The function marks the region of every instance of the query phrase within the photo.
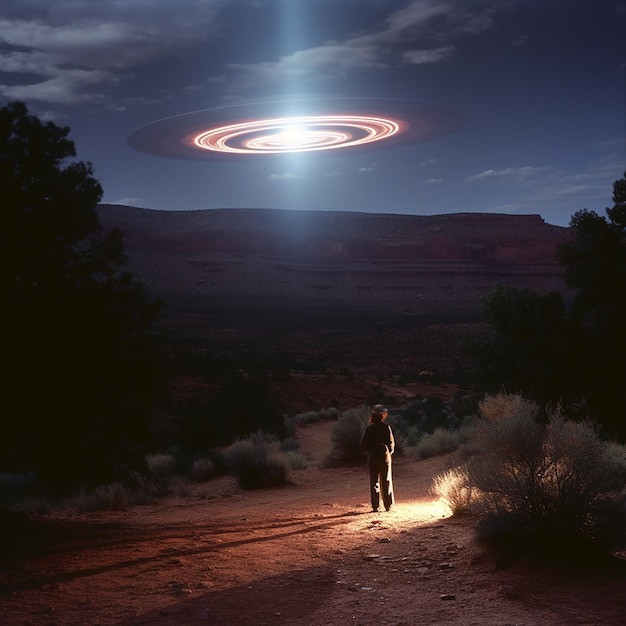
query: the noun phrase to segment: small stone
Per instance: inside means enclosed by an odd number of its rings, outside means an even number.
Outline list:
[[[520,592],[511,585],[500,585],[499,590],[500,595],[507,599],[512,600],[518,600],[521,596]]]
[[[372,561],[380,558],[380,555],[376,554],[369,554],[364,557],[366,561]]]
[[[447,601],[456,600],[456,596],[453,594],[442,594],[439,598],[443,601]]]
[[[385,537],[384,537],[379,540],[380,543],[390,543],[390,539]]]

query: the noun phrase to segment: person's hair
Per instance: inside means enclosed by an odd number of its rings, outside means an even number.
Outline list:
[[[383,422],[384,414],[382,413],[372,413],[369,419],[369,423],[379,422]]]

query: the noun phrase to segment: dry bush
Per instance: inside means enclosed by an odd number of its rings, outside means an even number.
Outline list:
[[[470,512],[472,504],[476,495],[476,490],[469,484],[469,477],[465,468],[457,467],[438,475],[433,479],[433,483],[431,489],[431,493],[444,501],[448,506],[454,515],[464,514]]]
[[[216,470],[215,462],[208,458],[199,458],[194,461],[190,473],[190,480],[193,482],[204,482],[209,480],[215,476]]]
[[[146,456],[146,461],[150,474],[156,478],[161,480],[170,478],[176,474],[176,460],[172,454],[159,453],[155,453]]]
[[[225,462],[230,472],[237,477],[240,486],[246,489],[256,489],[281,485],[286,482],[290,466],[289,458],[281,450],[277,439],[261,433],[257,433],[246,439],[237,441],[229,446],[224,452]]]
[[[505,416],[513,416],[517,415],[526,416],[531,415],[535,418],[539,412],[539,407],[519,394],[514,394],[500,393],[493,395],[487,395],[479,404],[479,412],[482,418],[489,421],[497,420]]]
[[[316,411],[312,410],[297,414],[289,420],[298,426],[326,421],[337,420],[340,416],[340,411],[334,407],[329,407],[329,408]]]
[[[476,425],[475,441],[481,453],[469,459],[466,466],[468,483],[479,495],[471,506],[481,519],[481,532],[485,538],[505,537],[514,533],[525,533],[563,544],[574,540],[590,542],[606,547],[620,542],[623,522],[621,489],[624,485],[624,472],[615,450],[603,443],[591,424],[568,421],[558,410],[549,415],[546,424],[537,422],[538,406],[517,396],[485,398],[486,417]]]
[[[129,504],[132,500],[132,495],[129,490],[120,483],[114,483],[107,485],[103,485],[90,492],[80,489],[76,496],[68,499],[65,504],[81,512],[107,511],[110,510],[126,510]]]
[[[364,405],[343,412],[331,431],[331,448],[325,459],[325,465],[334,466],[363,463],[365,457],[360,447],[360,441],[371,414],[371,408]]]
[[[458,449],[467,439],[471,431],[470,428],[464,428],[457,430],[450,430],[442,428],[437,428],[431,433],[424,434],[420,439],[414,449],[416,456],[421,460],[449,453]]]
[[[308,464],[307,457],[303,454],[295,450],[288,450],[284,453],[289,463],[290,470],[298,470],[306,468]]]

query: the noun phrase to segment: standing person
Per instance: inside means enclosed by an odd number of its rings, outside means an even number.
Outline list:
[[[395,443],[391,427],[384,422],[388,414],[387,408],[380,404],[376,404],[373,408],[368,424],[363,433],[360,444],[362,449],[367,452],[367,462],[369,474],[372,510],[377,511],[379,507],[381,494],[384,507],[388,512],[394,500],[392,477],[392,466],[391,457],[394,451]]]

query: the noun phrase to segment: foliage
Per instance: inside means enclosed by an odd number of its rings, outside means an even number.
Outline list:
[[[286,482],[290,466],[289,458],[281,451],[278,440],[274,437],[258,432],[245,439],[239,440],[230,445],[224,452],[226,464],[230,472],[236,476],[241,487],[251,490],[282,485]]]
[[[154,453],[146,456],[146,461],[150,475],[158,479],[166,479],[175,475],[177,471],[177,467],[176,460],[172,454]]]
[[[560,245],[557,251],[558,260],[565,270],[566,283],[574,290],[573,302],[567,308],[561,295],[555,292],[541,295],[529,290],[498,286],[483,298],[482,314],[491,331],[488,337],[465,338],[464,353],[471,358],[467,374],[470,382],[478,388],[493,392],[503,388],[510,392],[521,393],[543,405],[548,403],[565,405],[573,416],[575,410],[583,417],[587,414],[602,425],[606,434],[626,442],[626,359],[626,334],[624,324],[626,317],[626,175],[613,184],[613,207],[606,209],[606,218],[586,209],[576,212],[570,221],[571,239]]]
[[[488,409],[476,426],[474,437],[480,453],[470,458],[462,470],[467,479],[465,486],[472,491],[472,510],[479,515],[481,532],[488,539],[505,538],[526,539],[541,547],[570,545],[575,542],[607,550],[622,543],[625,518],[623,506],[624,471],[623,458],[603,442],[590,424],[568,421],[559,410],[550,413],[543,424],[538,419],[539,407],[515,395],[502,394],[494,399],[485,400],[484,407]]]
[[[308,462],[306,456],[302,453],[298,451],[294,450],[288,450],[283,452],[284,453],[289,462],[289,466],[291,470],[299,470],[307,468]]]
[[[454,440],[460,443],[464,436],[459,432],[472,420],[476,413],[479,399],[483,394],[459,392],[451,400],[445,400],[437,396],[419,397],[408,406],[400,410],[390,418],[389,422],[394,428],[394,434],[398,433],[401,440],[405,445],[416,447],[416,454],[421,458],[447,452],[447,445],[440,446],[446,437],[450,442]]]
[[[448,422],[449,416],[445,402],[442,398],[435,396],[431,396],[424,398],[418,397],[410,406],[397,413],[412,426],[415,426],[420,433],[431,432],[437,428],[443,426]]]
[[[482,299],[481,313],[484,320],[490,325],[492,332],[489,337],[465,338],[463,350],[471,359],[467,376],[475,386],[483,390],[494,392],[503,388],[512,393],[521,393],[543,404],[574,396],[576,391],[571,382],[569,371],[572,360],[572,345],[573,333],[567,317],[567,310],[562,297],[558,292],[539,294],[529,290],[497,285]]]
[[[209,480],[215,476],[216,470],[215,462],[208,458],[199,458],[194,461],[191,469],[190,478],[193,482],[204,482]]]
[[[626,352],[626,332],[624,324],[626,317],[626,172],[624,177],[613,183],[613,207],[606,209],[607,217],[602,217],[593,211],[583,210],[576,212],[569,223],[574,235],[573,241],[562,244],[558,251],[558,259],[566,271],[566,281],[576,292],[570,313],[580,332],[576,345],[577,381],[587,401],[590,411],[610,433],[626,442],[626,362],[623,357]]]
[[[468,475],[466,469],[458,467],[446,471],[434,477],[431,489],[431,493],[444,501],[448,506],[454,515],[470,514],[475,491],[470,484]]]
[[[466,427],[461,429],[451,430],[440,428],[435,429],[432,433],[427,433],[422,436],[415,446],[415,455],[421,460],[450,453],[458,449],[462,444],[466,442],[469,436],[470,428]]]
[[[129,504],[129,493],[127,489],[119,483],[112,483],[114,484],[98,486],[93,492],[88,493],[82,492],[80,496],[75,497],[73,500],[74,507],[80,512],[88,512],[114,510],[126,510]]]
[[[148,301],[141,285],[121,269],[125,260],[121,232],[102,233],[96,209],[103,192],[90,163],[69,162],[75,155],[75,146],[67,137],[70,129],[32,117],[22,103],[14,103],[0,109],[0,198],[2,227],[0,233],[0,286],[5,304],[0,310],[0,329],[4,360],[8,365],[1,381],[0,469],[16,473],[35,472],[39,479],[63,491],[81,483],[92,485],[124,479],[125,474],[142,469],[140,447],[150,438],[150,411],[161,390],[164,371],[159,348],[150,329],[161,305]]]
[[[489,422],[496,422],[506,416],[519,416],[523,419],[528,416],[531,416],[534,425],[534,419],[538,417],[539,411],[538,405],[534,402],[527,399],[520,394],[504,393],[500,393],[493,395],[487,395],[484,399],[480,401],[478,409],[481,417]]]
[[[360,447],[361,437],[371,414],[371,406],[364,405],[342,412],[331,432],[331,447],[325,461],[328,466],[337,466],[347,464],[358,464],[364,461],[364,454]]]
[[[272,398],[267,380],[263,374],[250,374],[237,370],[225,372],[217,390],[200,389],[190,396],[179,401],[174,408],[180,423],[178,436],[180,445],[187,454],[203,454],[215,447],[228,445],[238,439],[246,437],[259,430],[284,438],[288,433],[284,416],[278,403]]]
[[[292,423],[298,426],[326,421],[337,420],[340,415],[340,411],[334,407],[329,407],[329,408],[316,411],[312,410],[297,414],[290,419]]]

